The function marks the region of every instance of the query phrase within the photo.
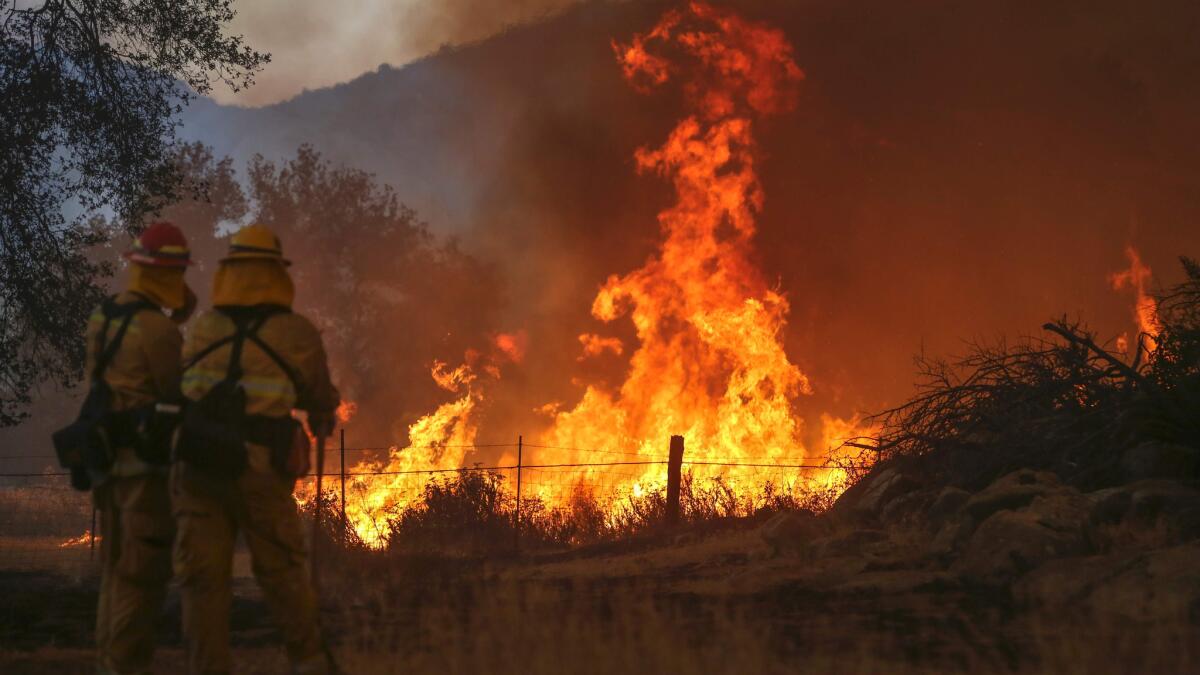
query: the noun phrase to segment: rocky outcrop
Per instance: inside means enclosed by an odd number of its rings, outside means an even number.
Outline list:
[[[1174,480],[1148,479],[1115,488],[1098,491],[1088,495],[1092,505],[1089,517],[1089,537],[1096,550],[1106,551],[1123,546],[1168,545],[1181,543],[1200,537],[1200,492],[1193,485]]]
[[[878,465],[870,474],[844,492],[822,517],[836,524],[835,529],[840,531],[906,527],[925,522],[925,515],[937,497],[937,492],[929,490],[923,482],[920,459],[900,457]]]
[[[1100,556],[1071,557],[1050,561],[1014,584],[1014,597],[1027,606],[1084,611],[1118,617],[1125,620],[1151,622],[1174,621],[1195,622],[1200,620],[1200,542],[1146,551],[1123,551]]]
[[[826,534],[828,530],[828,521],[819,517],[809,510],[779,512],[760,528],[759,535],[769,548],[772,555],[799,553],[814,540]]]
[[[918,487],[917,481],[912,477],[908,475],[898,466],[893,466],[885,469],[878,474],[867,478],[860,495],[849,504],[850,510],[855,516],[869,518],[878,518],[890,503],[898,498],[911,492]]]
[[[866,554],[869,548],[888,540],[888,535],[885,531],[873,529],[858,529],[826,537],[813,541],[809,551],[816,557],[829,557],[860,556]]]
[[[1075,490],[1060,487],[1055,492],[1036,497],[1025,507],[1014,510],[997,510],[981,522],[964,547],[962,555],[951,567],[956,573],[984,582],[1006,581],[1032,570],[1051,559],[1082,554],[1088,550],[1085,528],[1091,507],[1090,501]]]
[[[1152,441],[1147,441],[1127,449],[1121,456],[1120,465],[1122,476],[1125,482],[1134,482],[1139,480],[1160,478],[1171,479],[1188,479],[1196,477],[1200,464],[1200,449],[1182,445]]]
[[[953,564],[961,573],[981,579],[995,580],[1016,574],[1061,551],[1077,551],[1081,540],[1086,540],[1084,525],[1092,507],[1092,503],[1072,488],[1062,484],[1053,473],[1020,470],[1003,476],[975,495],[954,487],[944,488],[925,513],[927,528],[936,533],[928,546],[930,556],[947,564]]]
[[[971,494],[965,490],[955,487],[945,487],[937,496],[930,506],[926,513],[931,529],[941,528],[949,519],[954,518],[971,497]]]
[[[1049,471],[1022,469],[1005,474],[975,493],[953,486],[932,487],[902,463],[881,467],[848,492],[829,515],[779,516],[762,529],[762,537],[774,551],[801,554],[805,565],[832,566],[845,572],[838,589],[872,589],[941,584],[966,589],[987,587],[1027,605],[1067,607],[1075,603],[1142,621],[1158,612],[1200,618],[1200,484],[1189,479],[1160,477],[1171,471],[1191,471],[1192,449],[1144,443],[1130,450],[1122,459],[1121,472],[1143,477],[1123,485],[1084,494]]]
[[[971,516],[958,516],[943,523],[930,544],[928,550],[931,556],[944,562],[948,561],[955,553],[961,550],[969,540],[975,529],[977,524]]]
[[[1018,509],[1027,506],[1037,498],[1063,491],[1064,487],[1055,475],[1049,472],[1024,469],[1013,472],[998,479],[982,491],[970,497],[962,507],[962,512],[981,523],[997,511]]]

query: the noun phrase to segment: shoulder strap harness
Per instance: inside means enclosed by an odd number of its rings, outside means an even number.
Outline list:
[[[116,296],[109,296],[104,302],[101,310],[105,319],[102,329],[98,333],[96,338],[97,356],[94,368],[91,375],[93,381],[99,381],[119,349],[129,325],[136,314],[142,311],[156,309],[156,305],[144,299],[139,299],[128,303],[120,304],[116,303]],[[121,319],[116,332],[110,342],[107,335],[112,321]]]
[[[284,373],[291,382],[298,397],[300,393],[300,383],[298,374],[277,352],[258,336],[258,331],[269,318],[277,314],[289,313],[287,309],[271,306],[262,306],[253,308],[232,310],[223,308],[216,309],[231,319],[236,327],[234,332],[208,345],[192,357],[184,366],[183,371],[189,370],[204,358],[225,345],[231,345],[230,357],[224,381],[233,384],[240,380],[244,373],[240,364],[244,343],[248,339],[260,348]]]

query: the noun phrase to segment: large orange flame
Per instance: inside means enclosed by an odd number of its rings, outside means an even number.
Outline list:
[[[812,392],[808,378],[787,356],[780,338],[790,306],[786,297],[768,284],[754,259],[753,240],[765,197],[755,168],[760,155],[754,133],[758,120],[792,109],[803,75],[782,32],[698,1],[667,13],[652,30],[614,48],[626,79],[641,92],[678,81],[690,110],[659,148],[636,151],[637,168],[671,181],[677,202],[658,216],[663,239],[657,252],[640,269],[607,279],[593,301],[592,315],[606,324],[627,316],[635,326],[638,344],[631,352],[618,338],[589,333],[580,336],[582,360],[607,354],[630,357],[627,375],[617,390],[588,385],[572,410],[552,402],[539,409],[550,417],[549,429],[525,452],[524,463],[565,464],[626,458],[664,459],[670,435],[685,435],[688,459],[738,489],[751,490],[764,479],[761,471],[742,478],[726,463],[743,462],[781,469],[769,478],[780,484],[802,478],[794,464],[820,464],[801,443],[802,421],[793,410],[798,397]],[[499,377],[498,361],[519,361],[525,353],[524,336],[498,336],[493,349],[499,360],[472,354],[456,369],[436,362],[431,374],[441,387],[460,396],[409,427],[409,448],[392,448],[386,461],[360,463],[352,471],[384,474],[354,478],[346,512],[351,524],[368,543],[381,545],[387,516],[414,500],[429,476],[418,471],[461,467],[476,439],[477,411],[488,382]],[[610,467],[571,468],[570,490],[557,494],[534,480],[526,490],[557,506],[604,483],[638,492],[665,479],[665,465],[638,465],[616,475]],[[863,432],[857,421],[822,416],[822,453]],[[837,485],[845,476],[836,470],[808,471],[806,477]],[[515,449],[498,458],[501,465],[516,463]]]
[[[616,392],[590,385],[574,409],[554,412],[552,428],[542,437],[545,446],[631,450],[661,459],[671,434],[685,435],[688,460],[794,463],[807,456],[800,439],[801,422],[792,409],[797,396],[812,392],[808,378],[786,355],[780,337],[789,309],[787,297],[769,286],[753,258],[753,239],[764,196],[755,168],[759,155],[753,128],[759,119],[792,109],[803,73],[793,60],[791,48],[780,31],[697,1],[682,9],[668,12],[654,29],[624,45],[614,45],[626,78],[644,92],[678,79],[691,110],[659,148],[637,150],[637,167],[672,181],[677,202],[658,216],[663,238],[658,252],[637,271],[609,278],[595,298],[591,313],[604,323],[628,316],[637,331],[638,347],[631,353],[628,375]],[[585,357],[624,348],[617,339],[588,334],[581,337]],[[634,483],[661,481],[666,469],[657,465],[640,472]],[[845,423],[825,418],[834,437]]]

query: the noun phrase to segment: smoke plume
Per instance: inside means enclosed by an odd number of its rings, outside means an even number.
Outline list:
[[[434,52],[445,45],[459,45],[483,39],[512,25],[529,22],[570,5],[578,0],[369,0],[349,3],[328,2],[323,0],[242,0],[235,5],[238,15],[229,30],[242,34],[253,48],[272,53],[272,61],[261,74],[255,86],[242,92],[218,91],[215,96],[220,102],[244,105],[265,105],[289,98],[305,91],[348,81],[385,63],[404,64]]]

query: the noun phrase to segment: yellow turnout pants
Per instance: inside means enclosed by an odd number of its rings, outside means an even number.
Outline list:
[[[188,672],[194,675],[231,672],[230,627],[232,561],[236,535],[241,530],[251,556],[253,572],[281,630],[291,665],[296,673],[326,673],[328,666],[318,627],[316,597],[306,569],[307,554],[301,523],[292,494],[294,482],[271,471],[250,467],[237,479],[216,479],[179,462],[171,471],[171,500],[178,530],[174,553],[174,569],[182,591],[183,630],[188,652]]]
[[[149,672],[156,641],[156,628],[161,622],[162,608],[171,574],[171,545],[174,533],[166,476],[161,473],[111,478],[96,488],[94,496],[100,519],[102,569],[96,630],[98,672],[124,675]]]

